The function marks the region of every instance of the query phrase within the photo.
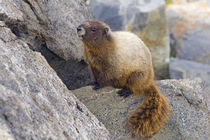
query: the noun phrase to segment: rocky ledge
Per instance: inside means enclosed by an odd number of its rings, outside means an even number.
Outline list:
[[[202,82],[198,79],[194,80],[168,80],[158,81],[159,87],[162,93],[166,96],[170,103],[172,112],[169,122],[153,137],[150,139],[155,140],[181,140],[185,139],[190,140],[207,140],[209,136],[209,120],[208,116],[209,112],[207,102],[204,97],[205,97],[204,93],[202,88],[203,86]],[[105,126],[109,130],[111,134],[111,139],[116,140],[123,140],[136,139],[132,138],[130,132],[126,128],[126,117],[128,113],[134,111],[136,107],[143,101],[144,97],[140,96],[131,95],[127,98],[119,97],[117,94],[118,89],[115,89],[110,87],[101,89],[97,91],[93,90],[92,91],[92,87],[88,86],[73,91],[76,97],[80,99],[89,109]]]

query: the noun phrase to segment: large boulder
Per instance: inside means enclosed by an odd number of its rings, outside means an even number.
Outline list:
[[[144,42],[148,46],[152,53],[153,58],[153,62],[155,70],[156,78],[160,79],[167,78],[168,76],[169,51],[169,39],[167,29],[167,25],[165,13],[165,0],[137,0],[139,1],[133,0],[127,0],[129,1],[121,0],[89,0],[89,4],[93,10],[93,13],[96,18],[104,21],[111,26],[112,30],[123,30],[130,31],[138,35]]]
[[[83,51],[80,45],[80,41],[76,33],[76,27],[84,21],[92,18],[91,12],[83,0],[76,0],[78,1],[70,0],[59,0],[61,1],[49,0],[45,1],[41,0],[0,0],[0,11],[1,19],[5,20],[7,24],[17,36],[23,39],[32,46],[34,50],[40,49],[41,45],[44,44],[52,51],[59,56],[68,61],[70,58],[77,59],[83,59]]]
[[[168,6],[166,11],[168,20],[168,24],[170,33],[171,41],[171,55],[180,59],[184,59],[198,62],[210,65],[210,41],[209,43],[210,37],[210,6],[205,2],[192,2],[194,3],[182,4],[183,5],[173,4]]]
[[[55,72],[49,65],[45,59],[40,53],[32,51],[27,44],[27,43],[19,39],[20,38],[11,32],[11,31],[4,22],[0,21],[0,140],[39,140],[43,139],[54,140],[64,140],[68,139],[79,140],[85,140],[90,139],[94,140],[109,139],[109,134],[102,123],[99,122],[96,118],[67,88],[58,77]]]
[[[35,51],[41,52],[45,57],[52,68],[56,71],[63,82],[67,85],[69,89],[74,89],[85,85],[90,82],[90,76],[88,72],[87,64],[79,61],[83,59],[83,48],[80,40],[77,36],[76,30],[77,26],[83,22],[83,21],[92,19],[92,15],[90,10],[83,0],[61,0],[57,1],[53,0],[0,0],[0,20],[5,22],[6,24],[12,31],[17,37],[25,41],[29,46],[29,47]]]
[[[171,109],[171,115],[169,121],[151,140],[184,140],[182,139],[191,140],[208,140],[210,127],[209,122],[209,103],[205,97],[209,96],[207,92],[203,92],[202,88],[203,84],[199,79],[195,80],[167,80],[157,81],[161,92],[166,96],[170,103]],[[92,87],[84,87],[73,91],[75,94],[91,111],[106,127],[110,131],[111,139],[116,140],[130,140],[135,138],[131,137],[131,134],[126,125],[126,118],[129,112],[135,111],[135,108],[141,104],[144,98],[143,96],[131,95],[126,98],[121,97],[116,94],[118,90],[110,87],[104,88],[97,91],[93,90]]]

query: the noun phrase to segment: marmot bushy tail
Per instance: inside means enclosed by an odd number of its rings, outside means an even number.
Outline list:
[[[146,97],[145,101],[138,107],[137,107],[136,111],[128,115],[128,122],[129,126],[133,129],[133,134],[138,135],[142,137],[150,137],[154,135],[164,124],[168,119],[170,112],[170,108],[166,98],[162,95],[158,89],[154,80],[154,75],[151,55],[149,50],[141,40],[141,39],[132,33],[119,31],[113,32],[111,31],[109,26],[103,22],[99,21],[89,21],[85,22],[77,28],[78,35],[82,39],[85,49],[85,54],[95,81],[100,87],[109,86],[126,89],[127,92],[131,91],[136,94],[145,93]],[[122,95],[123,92],[118,92]]]
[[[137,109],[129,115],[128,119],[128,123],[133,130],[133,133],[142,137],[149,137],[155,134],[163,125],[168,119],[169,114],[170,110],[169,105],[167,101],[163,95],[161,94],[156,85],[152,85],[145,91],[146,93],[146,99],[142,104],[141,106],[137,107]]]

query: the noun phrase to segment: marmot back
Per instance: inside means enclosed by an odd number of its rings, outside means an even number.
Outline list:
[[[152,67],[152,61],[151,54],[149,50],[140,38],[134,34],[129,32],[118,31],[116,32],[112,32],[111,35],[113,39],[114,47],[115,45],[114,55],[111,56],[113,64],[116,68],[117,69],[121,68],[124,69],[129,69],[129,71],[134,70],[132,71],[143,69],[141,70],[151,69]]]

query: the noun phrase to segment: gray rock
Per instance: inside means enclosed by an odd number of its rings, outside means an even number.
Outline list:
[[[52,140],[64,140],[68,139],[77,140],[85,140],[89,139],[94,140],[109,139],[109,134],[102,123],[99,122],[96,118],[66,87],[58,77],[53,69],[48,64],[44,57],[40,53],[32,51],[26,43],[17,37],[7,28],[3,22],[0,22],[0,139],[3,140],[32,140],[30,139],[37,140],[45,139]]]
[[[83,47],[81,46],[81,42],[76,33],[76,27],[84,21],[92,18],[91,12],[83,0],[62,0],[58,1],[50,0],[35,0],[37,1],[29,0],[0,0],[0,21],[4,21],[6,25],[5,26],[9,27],[16,36],[26,42],[32,50],[40,52],[45,57],[52,68],[56,71],[58,75],[62,80],[68,87],[70,89],[74,89],[86,85],[91,81],[87,66],[87,65],[83,60]]]
[[[210,66],[208,65],[203,64],[191,61],[185,60],[174,58],[172,58],[169,67],[170,78],[175,79],[192,79],[196,77],[198,77],[202,79],[205,83],[206,85],[210,85]]]
[[[0,120],[0,136],[1,140],[15,140],[14,136],[13,136],[11,131],[7,126],[5,121],[1,119]]]
[[[167,98],[170,102],[172,113],[169,122],[150,140],[185,140],[208,140],[210,130],[209,126],[209,111],[207,107],[207,101],[202,90],[202,81],[198,80],[167,80],[159,81],[158,84],[161,91]],[[132,95],[126,98],[119,97],[116,93],[119,90],[109,87],[98,90],[99,91],[92,90],[92,87],[84,87],[77,90],[73,91],[75,94],[93,113],[106,127],[110,132],[113,140],[128,140],[133,139],[126,125],[126,117],[128,113],[134,111],[137,105],[141,104],[144,97],[140,96]]]
[[[208,4],[210,4],[210,0],[177,0],[179,1],[175,0],[167,0],[174,3],[172,4],[188,4],[188,3],[201,1],[202,2],[208,2]]]
[[[40,51],[43,56],[45,57],[49,64],[56,72],[63,82],[67,87],[67,88],[72,90],[78,88],[85,86],[91,82],[92,81],[90,75],[87,64],[83,60],[78,62],[78,61],[71,59],[67,61],[64,60],[59,57],[52,52],[46,47],[42,47]]]
[[[193,2],[201,1],[205,1],[205,2],[210,0],[177,0],[179,1],[175,0],[166,0],[169,1],[174,4],[185,4]]]
[[[209,93],[210,89],[210,85],[207,86],[203,88],[204,96],[204,97],[207,101],[208,110],[210,110],[210,94]]]
[[[4,20],[7,24],[17,36],[23,39],[32,46],[34,50],[39,50],[44,43],[49,49],[59,56],[66,60],[73,59],[77,59],[81,60],[83,57],[83,48],[80,46],[81,42],[77,36],[76,31],[76,27],[84,21],[92,18],[91,12],[83,0],[76,0],[78,1],[70,0],[60,0],[59,2],[54,0],[35,0],[37,1],[29,0],[0,0],[0,19]]]
[[[93,13],[97,19],[104,21],[111,26],[112,30],[124,30],[133,32],[141,38],[151,51],[153,58],[153,62],[155,70],[156,77],[159,79],[168,78],[169,49],[169,38],[168,34],[167,27],[165,12],[165,0],[131,0],[127,1],[123,0],[105,0],[107,1],[101,0],[90,0],[89,4],[93,10]]]
[[[181,59],[184,59],[199,62],[210,65],[210,41],[209,43],[210,37],[210,18],[209,14],[210,8],[206,2],[194,2],[189,4],[181,5],[169,5],[167,8],[167,14],[170,33],[171,39],[171,47],[172,53],[171,55]]]

